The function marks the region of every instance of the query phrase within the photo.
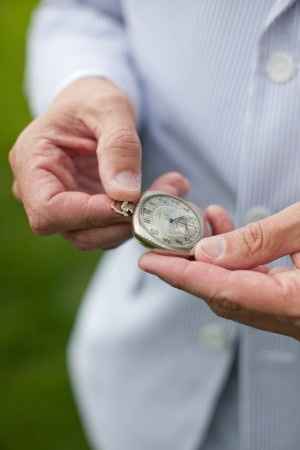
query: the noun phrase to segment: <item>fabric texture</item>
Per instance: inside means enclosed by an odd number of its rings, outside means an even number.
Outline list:
[[[239,374],[238,367],[238,351],[236,354],[222,393],[220,397],[210,426],[207,433],[207,437],[198,450],[236,450],[240,449],[239,444],[239,438],[238,423],[239,425],[238,414],[239,410],[238,405],[238,378]]]
[[[145,188],[158,175],[168,170],[181,170],[191,181],[193,189],[188,198],[203,207],[212,203],[222,204],[233,214],[237,225],[241,225],[252,208],[263,207],[272,214],[299,200],[300,146],[300,96],[299,92],[300,2],[296,0],[236,0],[174,1],[170,2],[135,0],[50,0],[42,2],[33,19],[28,51],[27,87],[33,110],[37,114],[45,110],[55,94],[71,80],[88,75],[108,76],[126,92],[138,111],[141,136],[143,141],[143,171]],[[137,269],[137,260],[143,249],[132,241],[109,253],[95,274],[80,311],[69,349],[69,359],[74,389],[90,441],[96,450],[192,450],[199,449],[220,450],[216,429],[235,431],[235,422],[218,422],[220,408],[236,410],[239,416],[239,450],[298,450],[300,439],[299,389],[300,361],[299,343],[288,338],[242,326],[215,317],[201,301],[170,287]],[[283,67],[269,63],[277,52],[286,54],[296,69],[283,82],[275,81],[284,78]],[[239,362],[239,400],[232,389],[238,381],[230,371],[238,335],[240,343]],[[286,258],[274,264],[291,264]]]

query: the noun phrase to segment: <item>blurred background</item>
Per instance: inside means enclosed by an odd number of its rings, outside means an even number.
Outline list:
[[[37,5],[37,0],[0,0],[0,188],[0,450],[88,450],[72,398],[65,363],[65,351],[72,324],[84,290],[99,258],[99,253],[81,253],[73,249],[59,238],[39,238],[31,234],[21,206],[11,196],[11,175],[7,162],[7,155],[17,136],[31,119],[22,90],[26,32],[32,10]]]

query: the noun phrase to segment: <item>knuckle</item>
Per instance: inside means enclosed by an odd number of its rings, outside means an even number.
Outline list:
[[[283,303],[283,314],[288,318],[292,320],[299,321],[300,317],[300,307],[299,303],[300,287],[300,282],[298,274],[293,271],[289,272],[285,272],[285,277],[281,277],[275,278],[280,287],[281,294]]]
[[[110,133],[107,138],[106,147],[111,151],[116,149],[121,157],[123,155],[127,157],[130,156],[136,157],[140,150],[140,141],[135,131],[131,128],[123,128]]]
[[[282,293],[284,301],[287,304],[291,303],[294,298],[299,298],[299,294],[300,292],[299,287],[299,283],[295,278],[291,277],[285,281],[281,284],[282,288]]]
[[[57,230],[57,226],[53,209],[51,205],[35,199],[29,205],[25,201],[25,206],[28,219],[30,227],[34,234],[44,236],[54,234]]]
[[[24,147],[24,143],[26,146],[26,140],[24,136],[26,131],[22,131],[24,132],[20,135],[11,149],[8,154],[8,161],[11,168],[13,172],[16,172],[18,159],[18,156],[22,154]]]
[[[37,235],[43,236],[51,234],[51,224],[48,219],[46,215],[45,215],[40,212],[35,212],[33,213],[29,213],[28,216],[30,227],[33,233]]]
[[[219,305],[213,305],[209,304],[210,309],[214,312],[213,313],[219,317],[226,319],[230,319],[232,316],[232,314],[227,310],[223,308]]]
[[[246,226],[242,232],[241,237],[248,256],[252,256],[258,252],[262,251],[266,246],[266,238],[263,226],[259,220],[258,222],[254,222]]]
[[[43,156],[47,156],[49,155],[54,156],[55,154],[55,148],[52,143],[51,145],[51,141],[49,138],[43,137],[44,138],[39,138],[35,145],[35,150],[37,154]]]
[[[238,314],[242,311],[242,307],[232,298],[232,294],[228,291],[229,292],[216,293],[208,299],[207,303],[214,313],[219,316],[224,318],[229,319],[233,317],[233,315]]]
[[[9,162],[13,167],[16,163],[18,155],[23,154],[27,147],[31,148],[31,143],[36,139],[39,121],[41,119],[35,119],[20,133],[15,142],[12,148],[9,153]]]

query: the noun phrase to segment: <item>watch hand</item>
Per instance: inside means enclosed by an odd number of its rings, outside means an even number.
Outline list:
[[[191,236],[191,231],[190,231],[188,218],[184,216],[181,217],[185,220],[184,221],[180,221],[180,223],[184,224],[185,228],[185,232],[187,236],[188,240]],[[181,219],[180,217],[179,219]]]
[[[169,223],[181,224],[184,225],[185,229],[185,232],[188,238],[190,238],[190,231],[188,225],[188,221],[186,217],[185,216],[181,216],[174,219],[170,218],[169,221]]]
[[[177,223],[181,223],[185,225],[187,224],[187,220],[185,216],[181,216],[179,217],[178,217],[174,219],[170,219],[170,221],[172,220],[171,224],[172,223],[174,222]]]

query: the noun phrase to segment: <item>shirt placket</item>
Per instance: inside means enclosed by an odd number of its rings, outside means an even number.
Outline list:
[[[254,211],[263,211],[263,215],[272,214],[300,200],[300,78],[299,74],[300,22],[300,2],[284,0],[275,3],[262,31],[255,60],[253,66],[253,74],[249,88],[248,109],[245,124],[243,146],[241,150],[237,222],[241,225],[261,217],[255,217]],[[295,443],[300,441],[300,415],[291,413],[299,408],[300,401],[300,389],[295,389],[300,372],[300,355],[299,344],[288,338],[260,331],[244,326],[242,330],[240,367],[241,379],[240,399],[241,449],[247,450],[283,450],[296,448]]]

